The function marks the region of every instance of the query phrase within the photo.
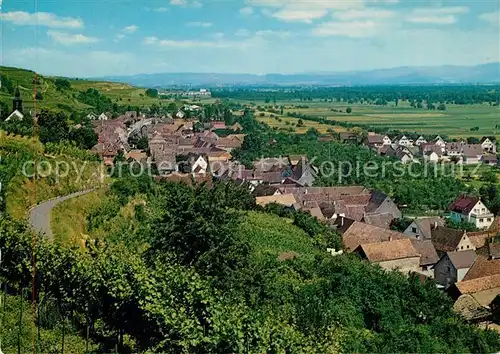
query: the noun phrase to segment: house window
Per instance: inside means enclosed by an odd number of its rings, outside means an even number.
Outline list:
[[[450,266],[447,266],[446,268],[446,272],[449,272],[447,273],[451,272],[451,270]]]
[[[412,233],[417,233],[417,228],[413,227],[412,228]]]
[[[464,248],[464,246],[461,246],[461,250],[465,249]]]
[[[490,222],[491,222],[492,219],[491,218],[487,218],[487,221]]]
[[[469,249],[470,247],[468,244],[466,248]]]
[[[482,217],[481,219],[478,220],[482,223],[484,220]]]
[[[483,208],[481,209],[483,213],[485,212],[485,208]]]

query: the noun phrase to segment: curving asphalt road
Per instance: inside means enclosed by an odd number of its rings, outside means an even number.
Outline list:
[[[89,189],[64,196],[52,199],[42,203],[30,209],[29,214],[29,222],[33,230],[41,234],[43,234],[47,237],[52,240],[53,236],[51,228],[51,213],[53,208],[60,203],[70,199],[84,195],[89,193],[93,191],[93,189]]]

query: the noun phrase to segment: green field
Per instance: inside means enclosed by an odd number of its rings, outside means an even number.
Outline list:
[[[351,104],[335,102],[326,102],[318,100],[308,101],[291,100],[289,101],[276,101],[276,107],[284,106],[284,114],[293,112],[316,117],[323,117],[333,120],[373,126],[384,127],[432,135],[447,135],[451,137],[479,137],[493,135],[500,137],[500,129],[494,128],[500,125],[500,107],[492,106],[486,104],[466,105],[447,105],[446,111],[428,110],[424,108],[412,108],[408,102],[400,101],[397,108],[392,101],[386,106],[378,106],[366,104]],[[238,102],[254,106],[271,106],[275,103],[266,103],[262,101],[247,101],[241,100]],[[345,113],[346,107],[351,107],[353,111],[349,114]],[[308,106],[308,108],[296,108],[296,106]],[[475,127],[479,127],[478,131],[470,131]],[[331,110],[343,111],[336,112]]]
[[[264,117],[260,116],[260,112],[256,114],[256,119],[260,122],[264,123],[268,125],[272,128],[276,128],[282,130],[287,130],[291,127],[296,134],[302,134],[306,133],[309,129],[313,128],[322,134],[328,134],[328,129],[332,129],[336,132],[346,131],[346,128],[339,126],[331,126],[329,125],[311,121],[303,120],[303,126],[297,126],[299,119],[292,117],[278,115],[274,114],[274,117],[271,117],[271,114],[266,112]]]

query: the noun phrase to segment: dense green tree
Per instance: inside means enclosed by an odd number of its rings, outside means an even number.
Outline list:
[[[69,127],[67,123],[67,117],[63,112],[59,111],[51,111],[43,108],[37,116],[38,120],[39,134],[39,138],[42,143],[53,142],[58,142],[69,139]]]
[[[148,90],[147,88],[145,92],[146,96],[153,98],[157,98],[158,96],[158,91],[157,89],[153,89],[149,88]]]
[[[69,139],[76,142],[77,146],[83,149],[90,149],[97,144],[98,138],[93,128],[89,125],[85,125],[78,129],[72,129],[69,133]]]
[[[71,84],[69,81],[69,80],[62,78],[56,78],[54,82],[55,85],[57,90],[61,91],[63,90],[67,90],[71,89]]]

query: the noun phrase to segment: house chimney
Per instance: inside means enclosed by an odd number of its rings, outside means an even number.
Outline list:
[[[392,241],[393,240],[392,236],[389,236],[389,241]]]

